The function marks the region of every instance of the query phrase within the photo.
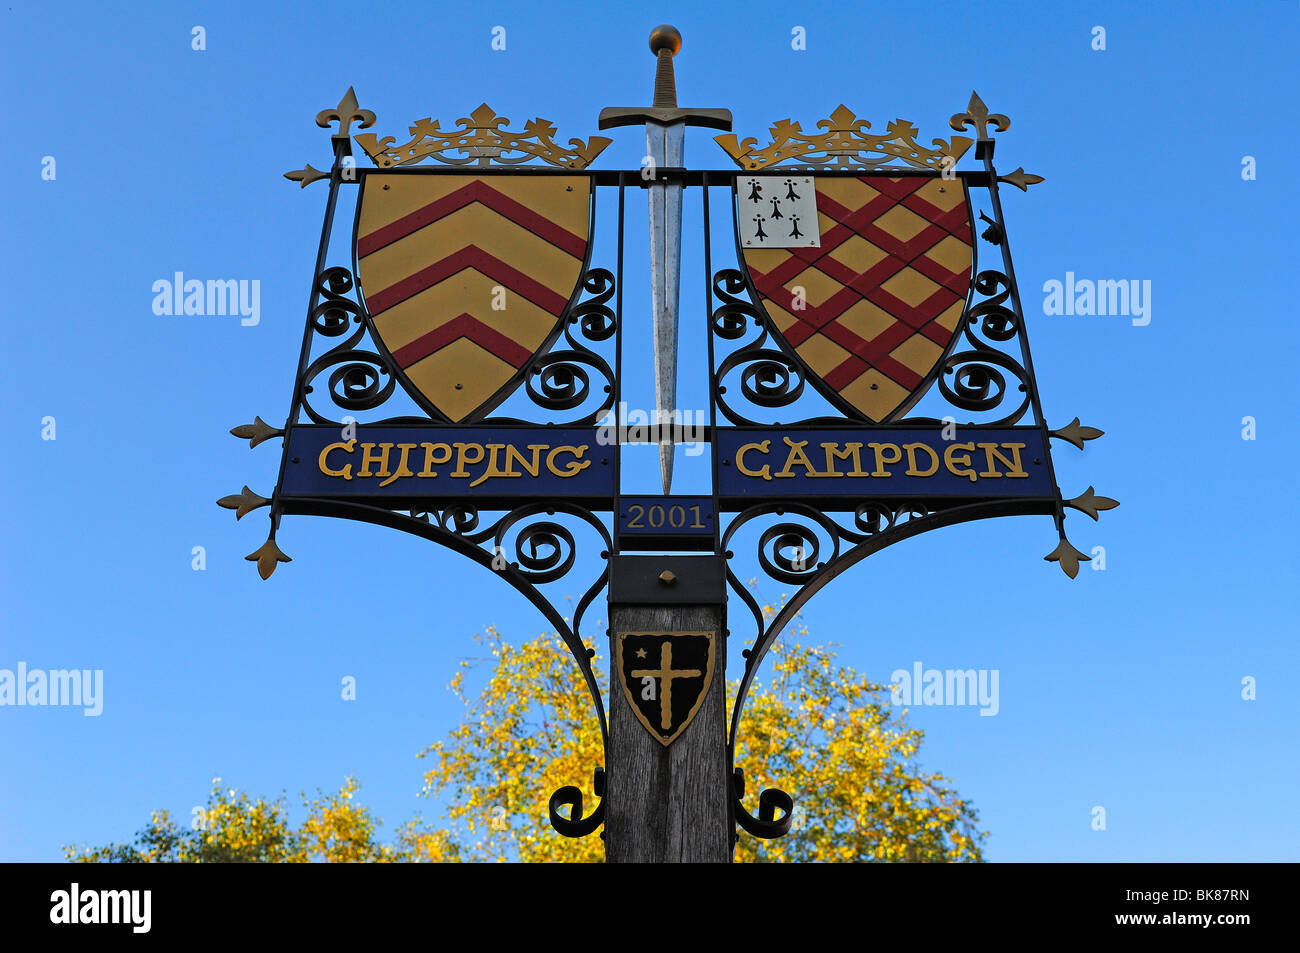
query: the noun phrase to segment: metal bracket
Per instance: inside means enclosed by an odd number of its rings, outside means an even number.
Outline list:
[[[611,556],[609,600],[610,605],[721,605],[725,600],[725,560],[716,554],[701,556],[663,555],[620,555]]]

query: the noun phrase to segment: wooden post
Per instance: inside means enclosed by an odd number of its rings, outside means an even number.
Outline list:
[[[726,664],[725,611],[720,599],[716,605],[611,604],[610,750],[607,755],[605,843],[607,862],[730,862],[732,856],[729,769],[726,741]],[[639,722],[623,692],[614,645],[619,633],[714,631],[716,656],[708,692],[693,720],[671,744],[664,746]],[[714,557],[688,557],[690,563]]]

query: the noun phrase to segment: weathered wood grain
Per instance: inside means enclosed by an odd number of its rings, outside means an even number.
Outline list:
[[[622,691],[611,645],[610,747],[606,791],[605,847],[608,862],[731,862],[725,719],[726,646],[721,606],[617,606],[611,608],[610,635],[620,632],[709,630],[715,632],[717,656],[707,696],[689,727],[666,748],[639,723]]]

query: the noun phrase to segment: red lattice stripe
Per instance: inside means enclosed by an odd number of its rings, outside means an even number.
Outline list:
[[[829,386],[839,391],[872,366],[911,391],[924,378],[888,354],[918,331],[939,346],[946,346],[953,333],[932,322],[964,296],[970,283],[968,270],[952,272],[927,256],[929,251],[950,235],[969,245],[970,231],[965,202],[945,212],[914,193],[930,180],[912,177],[896,180],[862,179],[879,193],[857,209],[850,209],[818,192],[818,210],[835,223],[822,236],[822,247],[790,249],[789,257],[766,274],[750,270],[758,292],[795,316],[799,322],[783,332],[788,343],[795,348],[819,332],[849,352],[849,356],[824,379]],[[841,284],[841,289],[819,305],[794,310],[794,295],[783,286],[809,267],[814,267]],[[835,320],[863,298],[897,319],[869,343]],[[909,266],[939,285],[933,294],[913,308],[879,286]],[[856,233],[884,251],[887,257],[860,274],[829,256]],[[874,224],[878,218],[899,204],[927,220],[926,227],[906,243]]]

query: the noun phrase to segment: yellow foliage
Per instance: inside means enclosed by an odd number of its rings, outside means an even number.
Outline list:
[[[736,850],[737,861],[862,861],[866,860],[979,861],[984,834],[976,830],[977,812],[951,789],[943,775],[922,773],[913,759],[923,739],[888,702],[886,688],[871,684],[851,668],[834,665],[834,651],[797,643],[769,654],[770,683],[752,687],[743,715],[735,763],[746,770],[747,808],[757,811],[757,793],[764,787],[780,787],[796,800],[792,833],[776,840],[758,840],[742,832]],[[601,740],[583,680],[559,638],[540,638],[515,648],[490,629],[482,639],[491,649],[493,667],[476,699],[465,690],[465,674],[475,664],[466,660],[450,685],[466,705],[466,719],[450,737],[421,753],[435,763],[425,775],[425,794],[443,793],[451,803],[446,813],[465,860],[601,861],[605,852],[597,835],[574,840],[557,835],[547,820],[546,803],[556,788],[571,784],[590,793],[593,770],[604,763]],[[603,693],[608,696],[606,665],[598,658],[593,661]]]
[[[597,833],[582,839],[563,838],[548,824],[547,803],[554,790],[571,784],[590,794],[593,771],[604,763],[601,737],[583,680],[560,639],[546,636],[514,647],[490,629],[479,638],[491,657],[464,661],[449,686],[466,706],[464,720],[447,737],[418,754],[429,761],[423,792],[444,802],[445,827],[427,828],[418,817],[397,828],[390,844],[378,841],[378,820],[356,800],[357,782],[349,777],[337,793],[302,799],[307,818],[296,828],[289,821],[284,798],[269,802],[214,783],[208,802],[189,829],[178,828],[165,811],[156,812],[132,844],[89,849],[64,848],[69,860],[100,862],[426,862],[471,861],[596,862],[604,859],[603,843]],[[752,687],[742,718],[735,763],[746,772],[747,808],[756,814],[759,791],[776,786],[794,797],[796,807],[791,833],[774,840],[759,840],[741,832],[734,857],[740,861],[979,861],[984,834],[976,829],[977,814],[942,775],[923,773],[914,760],[924,733],[909,727],[882,687],[870,683],[852,669],[834,664],[834,651],[797,642],[773,649],[767,663],[768,681]],[[465,678],[481,666],[487,681],[476,694],[467,690]],[[606,665],[599,657],[592,661],[603,693],[608,697]]]

